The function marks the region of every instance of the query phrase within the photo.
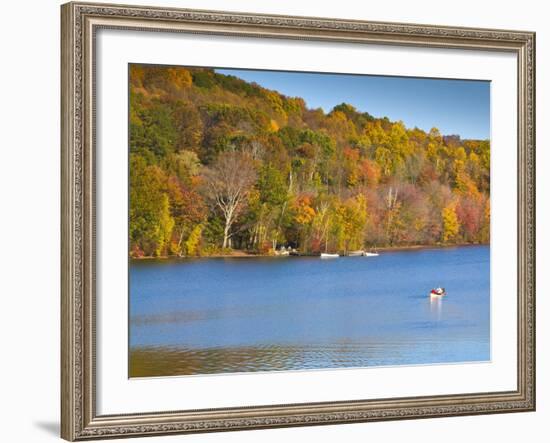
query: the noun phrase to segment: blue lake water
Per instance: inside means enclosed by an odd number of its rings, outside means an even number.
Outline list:
[[[490,255],[488,245],[450,248],[384,252],[377,257],[344,257],[323,260],[317,257],[235,258],[218,258],[130,261],[130,376],[156,376],[257,371],[290,370],[485,361],[490,360]],[[435,286],[445,286],[448,295],[440,300],[429,300],[428,291]]]

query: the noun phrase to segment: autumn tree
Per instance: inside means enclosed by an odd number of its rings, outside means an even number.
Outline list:
[[[286,96],[278,92],[208,68],[167,67],[132,64],[129,69],[129,94],[130,252],[132,256],[209,255],[228,247],[268,253],[282,246],[291,246],[305,253],[382,246],[425,244],[488,243],[490,239],[490,140],[464,139],[457,135],[444,135],[437,129],[408,128],[401,122],[381,116],[374,116],[347,103],[338,104],[331,110],[309,109],[302,98]]]
[[[266,249],[266,241],[271,249],[275,249],[278,241],[282,240],[281,232],[282,224],[287,212],[288,200],[288,187],[284,175],[276,168],[269,164],[265,164],[260,168],[256,185],[256,191],[251,199],[249,203],[252,222],[254,226],[251,233],[252,234],[250,244],[261,249]]]
[[[185,101],[177,100],[172,107],[172,116],[174,123],[174,127],[176,131],[177,135],[175,139],[175,150],[180,151],[186,149],[191,151],[198,150],[200,144],[202,140],[203,132],[203,125],[199,112],[193,104]]]
[[[129,226],[130,248],[134,255],[163,255],[169,242],[174,225],[174,221],[170,213],[169,199],[166,190],[166,177],[162,170],[156,166],[148,166],[145,160],[133,154],[130,158],[130,199]]]
[[[362,195],[357,195],[337,205],[334,209],[334,213],[331,228],[333,234],[335,238],[336,245],[336,249],[345,253],[362,248],[364,241],[364,232],[367,215],[367,205],[366,198]]]
[[[171,211],[174,221],[174,239],[170,246],[170,250],[173,254],[180,255],[197,255],[203,225],[207,217],[207,207],[202,197],[197,191],[196,187],[191,183],[185,184],[175,176],[168,178],[167,185],[167,189],[171,204]],[[187,248],[187,241],[192,235],[194,239],[193,248]]]
[[[442,210],[443,227],[442,238],[443,243],[447,243],[453,240],[455,240],[459,232],[460,226],[456,212],[456,204],[457,203],[453,202],[448,205]]]
[[[247,202],[247,198],[253,186],[256,179],[256,170],[252,159],[249,153],[237,151],[228,151],[220,154],[216,160],[210,167],[205,169],[202,177],[204,181],[204,192],[205,196],[215,208],[221,212],[224,219],[224,224],[222,248],[226,248],[231,246],[230,240],[233,234],[231,229],[237,218],[242,212],[246,206]]]
[[[316,212],[313,206],[313,200],[311,194],[303,194],[296,197],[292,203],[291,209],[292,211],[293,227],[297,232],[296,238],[304,251],[309,250],[309,236],[311,233],[312,224],[315,218]]]

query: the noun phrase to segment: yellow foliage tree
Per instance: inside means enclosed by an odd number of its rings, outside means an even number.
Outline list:
[[[168,77],[167,79],[169,83],[178,89],[182,89],[190,87],[192,84],[192,77],[190,72],[186,69],[179,67],[175,68],[168,68],[166,72]]]
[[[487,199],[485,203],[483,214],[483,220],[482,225],[480,231],[480,241],[483,243],[489,243],[490,239],[490,199]]]
[[[303,225],[309,225],[313,220],[315,216],[315,209],[311,205],[311,201],[310,197],[304,196],[305,197],[298,198],[294,205],[295,211],[295,219],[298,224]]]
[[[357,195],[356,197],[350,198],[336,207],[334,213],[332,226],[333,236],[335,237],[336,249],[345,253],[349,251],[362,248],[363,244],[363,237],[364,229],[367,219],[367,203],[366,198],[362,195]]]
[[[203,227],[202,223],[194,227],[185,243],[186,255],[191,256],[198,255],[198,246],[199,246],[202,234]]]
[[[169,199],[167,194],[163,194],[162,199],[161,214],[160,212],[159,222],[157,230],[157,247],[155,252],[157,256],[162,255],[171,238],[173,227],[174,229],[175,222],[170,213],[170,204]]]
[[[460,224],[456,212],[456,204],[457,203],[453,202],[443,208],[442,213],[443,226],[442,237],[443,242],[446,243],[450,241],[455,239],[458,234],[460,228]]]

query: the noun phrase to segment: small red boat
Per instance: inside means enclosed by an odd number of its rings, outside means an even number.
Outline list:
[[[441,297],[446,295],[446,293],[445,288],[439,287],[431,290],[429,295],[431,296],[429,297]]]

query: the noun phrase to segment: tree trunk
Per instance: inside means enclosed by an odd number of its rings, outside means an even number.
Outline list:
[[[226,222],[224,230],[224,236],[222,248],[224,249],[228,247],[229,245],[229,237],[230,221],[228,220],[226,220]]]
[[[182,227],[179,238],[178,245],[179,255],[180,257],[184,256],[184,255],[181,250],[181,245],[183,240],[184,232],[184,228]]]

